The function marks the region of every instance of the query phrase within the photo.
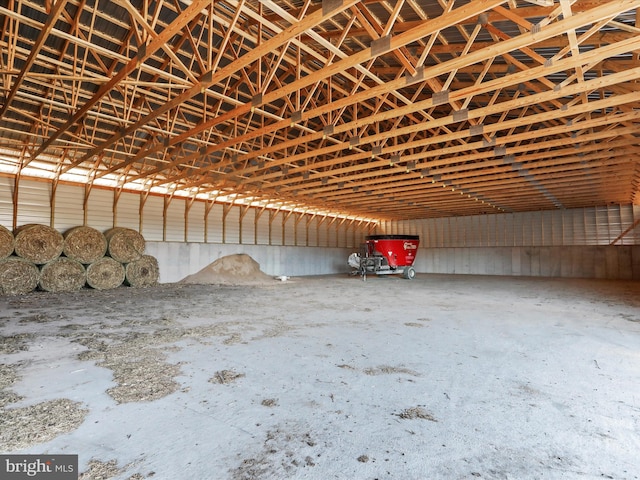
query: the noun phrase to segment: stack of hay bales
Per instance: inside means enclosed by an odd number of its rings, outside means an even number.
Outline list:
[[[93,228],[85,226],[79,226],[66,231],[64,235],[65,240],[64,255],[84,265],[86,269],[86,284],[95,289],[102,290],[116,288],[124,282],[124,267],[119,263],[105,256],[107,249],[107,241],[104,234]]]
[[[15,238],[13,233],[4,227],[0,225],[0,294],[7,295],[12,295],[28,293],[37,287],[40,275],[38,267],[32,262],[13,254],[15,250]]]
[[[124,281],[126,285],[136,287],[151,286],[157,283],[159,275],[159,269],[157,259],[149,255],[144,255],[145,241],[141,234],[134,230],[125,228],[115,227],[104,233],[108,243],[108,254],[110,258],[124,265],[125,271],[125,276]]]
[[[0,225],[0,295],[13,295],[31,292],[37,288],[51,292],[65,292],[78,290],[86,285],[94,289],[103,290],[116,288],[123,284],[137,287],[157,285],[159,274],[158,262],[154,257],[144,254],[145,242],[143,236],[134,230],[125,228],[113,228],[104,234],[93,228],[85,226],[74,227],[63,234],[46,225],[26,225],[12,232]]]

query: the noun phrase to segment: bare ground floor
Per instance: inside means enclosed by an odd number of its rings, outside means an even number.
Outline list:
[[[257,285],[199,285],[165,284],[152,288],[51,294],[43,292],[0,299],[0,453],[78,454],[81,479],[362,479],[415,479],[640,478],[640,283],[628,281],[420,274],[413,281],[394,277],[315,276]]]

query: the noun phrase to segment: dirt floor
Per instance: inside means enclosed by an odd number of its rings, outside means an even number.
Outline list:
[[[109,291],[86,290],[63,294],[36,292],[24,296],[0,297],[0,453],[79,454],[80,479],[192,479],[201,480],[300,479],[544,479],[640,479],[640,282],[418,274],[414,281],[393,277],[324,276],[296,278],[253,285],[172,284],[140,289],[124,287]]]

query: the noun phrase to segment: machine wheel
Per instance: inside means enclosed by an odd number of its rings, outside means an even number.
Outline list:
[[[415,278],[416,274],[415,269],[412,267],[406,267],[403,272],[403,276],[405,279],[409,279],[411,280]]]

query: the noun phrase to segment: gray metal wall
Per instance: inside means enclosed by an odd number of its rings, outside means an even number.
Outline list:
[[[416,271],[425,273],[470,274],[518,276],[532,276],[640,280],[640,246],[577,246],[481,247],[459,248],[420,248],[416,257]]]
[[[276,276],[284,275],[289,276],[299,276],[344,273],[350,272],[347,263],[348,256],[353,250],[348,248],[326,247],[312,247],[224,244],[199,243],[161,242],[147,242],[146,247],[147,253],[157,258],[160,269],[160,283],[176,282],[199,271],[223,256],[241,253],[247,254],[260,264],[260,269],[269,275]]]

